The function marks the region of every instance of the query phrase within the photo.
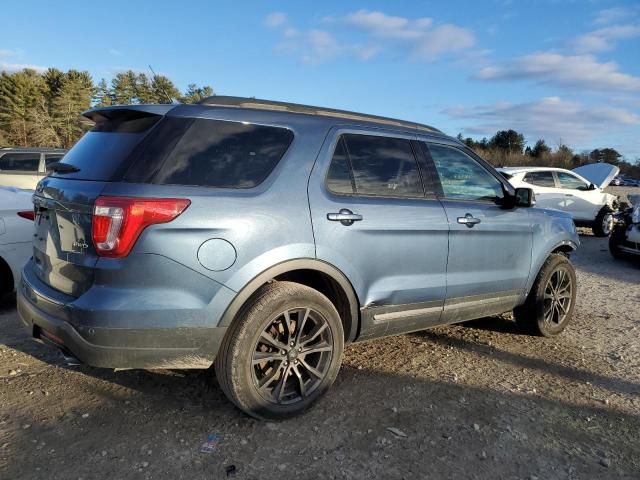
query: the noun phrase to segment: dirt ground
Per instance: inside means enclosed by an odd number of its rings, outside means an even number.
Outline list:
[[[640,265],[614,260],[608,253],[606,240],[585,235],[575,260],[579,289],[574,321],[560,338],[544,339],[520,335],[509,315],[349,346],[335,387],[310,412],[294,420],[278,423],[258,422],[240,413],[224,398],[211,372],[133,371],[116,372],[82,366],[66,366],[57,351],[30,340],[21,329],[12,302],[0,306],[0,479],[178,479],[235,479],[425,478],[532,479],[640,478]],[[218,449],[211,453],[199,452],[210,433],[218,436]]]

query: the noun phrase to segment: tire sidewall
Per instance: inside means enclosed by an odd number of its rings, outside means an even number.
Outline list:
[[[301,286],[291,294],[278,296],[265,305],[251,306],[244,311],[245,319],[237,334],[240,341],[233,345],[230,352],[231,358],[231,381],[241,408],[252,416],[260,418],[283,418],[293,416],[305,411],[328,390],[337,376],[341,364],[344,342],[344,334],[339,314],[331,302],[324,295],[307,287]],[[326,376],[312,393],[306,398],[294,404],[278,405],[267,401],[258,392],[254,384],[252,372],[252,361],[254,348],[263,330],[282,312],[297,308],[311,308],[325,319],[331,332],[333,344],[333,353]]]
[[[557,255],[549,259],[542,272],[536,286],[536,294],[535,305],[536,321],[539,332],[544,336],[549,337],[557,335],[563,331],[571,320],[575,306],[577,286],[577,282],[574,268],[567,258],[561,255]],[[556,326],[550,324],[546,322],[544,314],[544,296],[547,284],[550,278],[560,267],[570,276],[572,284],[571,301],[568,312],[563,322]]]

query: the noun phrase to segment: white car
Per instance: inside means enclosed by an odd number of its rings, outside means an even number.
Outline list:
[[[0,186],[11,186],[24,189],[34,190],[40,179],[47,175],[49,166],[54,162],[59,162],[67,150],[48,148],[0,148]]]
[[[32,255],[32,239],[34,231],[33,221],[34,217],[34,212],[32,200],[32,191],[23,190],[11,187],[0,187],[0,296],[13,292],[18,284],[22,268]]]
[[[613,213],[617,207],[617,197],[603,191],[619,172],[619,167],[601,162],[580,167],[573,170],[545,167],[505,167],[496,169],[505,176],[514,187],[527,187],[533,189],[536,197],[536,206],[543,208],[550,208],[564,211],[572,214],[576,226],[587,226],[592,228],[594,235],[599,236],[608,236],[611,232],[614,220]]]

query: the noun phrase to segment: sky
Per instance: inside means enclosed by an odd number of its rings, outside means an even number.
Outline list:
[[[565,143],[577,151],[613,146],[629,160],[640,159],[640,1],[588,0],[386,1],[218,1],[119,1],[99,2],[3,1],[0,34],[0,70],[10,71],[26,67],[88,70],[96,80],[129,69],[149,73],[148,66],[172,79],[182,90],[190,83],[212,86],[217,94],[261,98],[352,110],[430,124],[449,134],[490,138],[497,130],[512,128],[523,133],[529,145],[543,137],[552,148]]]

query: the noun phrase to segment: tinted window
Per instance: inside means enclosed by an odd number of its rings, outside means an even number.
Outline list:
[[[570,189],[578,189],[582,188],[583,189],[587,187],[587,184],[583,181],[571,174],[564,172],[556,172],[561,188]]]
[[[343,140],[341,138],[336,146],[336,147],[327,176],[327,188],[331,191],[337,193],[350,194],[354,193],[354,189],[350,167]]]
[[[33,172],[37,172],[39,167],[40,157],[40,153],[5,153],[0,159],[0,171],[10,171]]]
[[[427,144],[429,152],[434,163],[442,185],[443,193],[446,198],[469,200],[485,200],[494,201],[504,196],[502,183],[482,166],[472,158],[455,148],[431,144]]]
[[[112,110],[103,113],[111,115],[111,119],[99,115],[93,118],[98,122],[93,129],[85,134],[64,157],[64,163],[77,167],[80,171],[72,173],[61,173],[51,172],[51,176],[89,180],[113,180],[118,172],[125,168],[132,150],[141,140],[152,126],[162,117],[141,112],[122,110]]]
[[[551,171],[540,171],[538,172],[530,172],[526,174],[523,180],[530,184],[544,187],[555,188],[555,182]]]
[[[398,197],[420,197],[424,196],[419,170],[409,140],[377,136],[345,134],[344,139],[351,164],[357,193],[365,195],[376,195]]]
[[[227,188],[251,188],[261,183],[275,167],[288,148],[293,138],[292,132],[284,128],[264,126],[225,121],[171,117],[166,117],[141,145],[133,167],[125,174],[125,180],[138,182],[150,181],[154,183],[205,186]]]
[[[62,159],[63,155],[61,154],[48,154],[46,155],[45,156],[45,165],[47,169],[51,163],[58,162]]]

